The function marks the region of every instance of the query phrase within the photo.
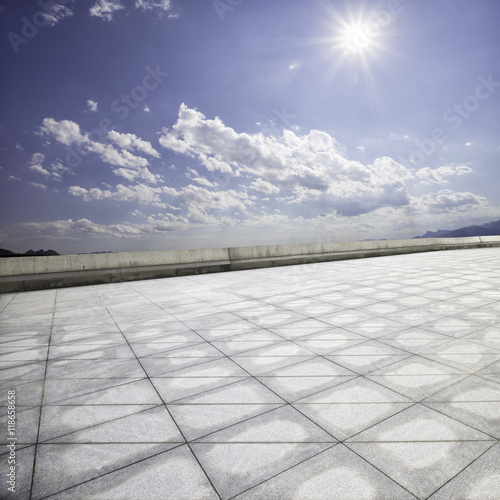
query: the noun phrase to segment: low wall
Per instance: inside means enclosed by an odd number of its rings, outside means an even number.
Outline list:
[[[453,249],[500,246],[500,236],[487,236],[483,237],[386,240],[354,242],[259,246],[190,250],[181,250],[113,253],[36,257],[12,257],[0,259],[0,293],[6,293],[50,288],[107,283],[217,272],[249,269],[347,259]]]

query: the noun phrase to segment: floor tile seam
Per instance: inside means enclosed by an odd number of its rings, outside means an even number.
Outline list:
[[[293,401],[293,402],[289,404],[306,404],[301,402],[301,400],[311,397],[316,396],[324,392],[328,391],[334,387],[339,387],[346,383],[351,382],[355,380],[360,379],[367,381],[369,383],[374,383],[378,385],[384,389],[384,390],[388,390],[393,392],[407,400],[403,402],[416,402],[408,397],[398,392],[383,385],[376,381],[371,380],[365,377],[365,375],[358,375],[348,380],[340,383],[325,389],[318,390],[317,392],[311,393],[308,395]]]
[[[201,470],[205,476],[207,480],[212,487],[214,492],[220,497],[218,491],[212,481],[209,475],[202,465],[198,458],[191,447],[185,435],[179,425],[177,421],[172,414],[167,406],[167,404],[154,384],[151,380],[146,370],[139,359],[136,355],[137,362],[138,361],[147,377],[153,389],[156,393],[158,397],[162,402],[164,407],[177,428],[178,431],[184,440],[193,457],[196,461]],[[139,291],[133,288],[133,286],[127,283],[128,286],[144,297]],[[106,308],[110,316],[114,321],[114,318],[109,310]],[[119,328],[119,324],[115,322],[117,327]],[[124,338],[128,341],[122,331]],[[189,328],[187,324],[186,326]]]
[[[104,378],[96,379],[77,379],[69,378],[64,380],[72,381],[79,380],[127,380],[127,382],[120,384],[111,385],[97,390],[93,390],[75,395],[67,396],[59,400],[53,401],[49,404],[53,406],[56,405],[56,406],[60,403],[74,398],[88,396],[88,395],[100,393],[100,392],[127,385],[139,382],[150,378],[146,376],[139,379],[108,379]],[[42,405],[46,405],[48,403],[43,402]],[[63,380],[61,379],[51,379],[54,380]]]
[[[210,436],[226,430],[237,426],[241,424],[249,421],[255,418],[259,418],[265,415],[267,415],[275,411],[285,408],[291,404],[284,402],[282,403],[247,403],[247,405],[253,405],[257,404],[261,406],[265,406],[268,405],[273,407],[263,412],[256,415],[246,417],[239,421],[225,426],[221,428],[214,431],[209,432],[197,438],[188,441],[188,443],[197,443],[200,439],[204,439]],[[194,406],[227,406],[233,404],[217,404],[213,405],[209,404],[200,404]],[[190,405],[174,405],[177,406],[192,406]],[[253,443],[252,441],[247,443]]]
[[[88,368],[74,371],[66,372],[61,375],[53,376],[46,376],[45,379],[47,380],[64,379],[68,379],[107,378],[124,378],[122,377],[76,377],[72,376],[67,378],[66,375],[72,375],[88,371]],[[135,361],[135,359],[117,358],[105,358],[100,361],[105,361],[105,363],[97,367],[97,369],[105,368],[118,365],[123,365],[132,361]],[[52,363],[56,363],[60,361],[82,361],[82,359],[72,358],[73,359],[55,360],[49,360],[49,364]],[[84,358],[83,361],[95,361],[97,360],[87,359]]]
[[[296,441],[291,441],[281,440],[277,441],[271,440],[233,441],[222,440],[212,441],[203,441],[208,435],[202,437],[194,439],[189,442],[190,444],[219,445],[221,444],[226,445],[272,445],[270,446],[287,444],[288,445],[300,445],[323,444],[328,444],[335,445],[339,443],[336,439],[335,441],[329,440],[318,440]],[[230,427],[225,427],[227,428],[221,429],[221,431],[228,429]],[[216,431],[210,434],[213,434],[220,431]],[[256,418],[262,415],[258,415]]]
[[[29,499],[31,500],[33,494],[33,490],[36,466],[36,462],[38,446],[38,440],[40,435],[41,421],[42,406],[45,398],[45,389],[47,372],[48,368],[49,358],[49,354],[50,350],[48,348],[45,362],[44,377],[42,384],[42,391],[40,401],[40,406],[38,416],[37,428],[34,448],[33,461],[31,469],[32,471],[30,482],[29,491]],[[53,327],[54,325],[55,308],[57,302],[58,290],[54,290],[53,305],[52,322],[49,334],[49,345],[50,345]]]
[[[115,349],[115,348],[120,347],[129,346],[127,347],[131,348],[129,343],[127,342],[128,343],[123,343],[116,345],[102,344],[98,344],[98,346],[106,346],[101,349],[99,347],[95,349],[84,350],[69,355],[72,356],[77,356],[94,352],[99,351],[103,351]],[[59,355],[58,357],[51,357],[50,360],[51,361],[60,359]],[[52,348],[52,345],[48,346]],[[116,359],[121,359],[119,358],[113,358]],[[50,348],[49,351],[50,353]]]
[[[400,392],[393,388],[385,386],[376,380],[372,380],[370,377],[374,375],[367,374],[365,378],[367,378],[368,381],[376,383],[384,388],[384,389],[388,389],[393,392],[404,398],[408,399],[413,402],[417,404],[421,402],[423,400],[421,399],[414,399],[411,397]],[[448,386],[446,386],[443,390],[449,387],[450,387],[456,383],[460,382],[466,378],[468,377],[466,376],[456,382],[453,383]],[[425,399],[434,395],[434,393],[432,394],[424,397],[423,399]],[[441,391],[441,389],[440,390],[435,392],[437,393]]]
[[[288,467],[277,473],[272,475],[264,480],[261,481],[255,484],[250,487],[238,492],[238,493],[227,499],[228,500],[232,500],[245,493],[259,486],[264,484],[285,473],[292,469],[301,465],[308,461],[313,459],[318,456],[339,445],[339,443],[334,443],[326,449],[320,451],[309,457],[299,462]]]
[[[365,427],[360,431],[355,433],[344,439],[339,439],[330,433],[333,437],[343,444],[358,435],[372,428],[382,424],[388,420],[414,407],[420,403],[409,400],[408,402],[401,402],[401,404],[408,405],[403,408],[397,410],[396,412],[389,415]]]
[[[142,364],[139,358],[136,356],[134,351],[133,351],[137,361],[141,367],[153,391],[154,391],[173,422],[177,429],[177,430],[187,444],[187,439],[182,430],[168,408],[167,407],[165,402],[161,395],[149,376],[146,370]],[[104,306],[108,314],[115,323],[118,329],[120,329],[113,316],[105,304]],[[126,286],[136,291],[131,285],[127,283]],[[206,473],[202,467],[202,469],[211,484],[212,484]],[[122,334],[127,342],[128,344],[128,341],[122,331]],[[93,288],[96,294],[98,293],[93,286]],[[193,452],[190,447],[191,454]],[[201,465],[198,460],[198,462],[201,468]]]
[[[184,349],[190,347],[194,347],[203,345],[208,343],[208,341],[204,340],[199,342],[193,343],[188,343],[184,345],[180,345],[172,349],[167,349],[163,351],[150,353],[144,355],[138,356],[132,348],[131,348],[134,353],[135,357],[134,359],[140,360],[141,359],[163,359],[167,358],[184,359],[198,359],[207,358],[212,361],[214,360],[210,358],[218,358],[221,356],[199,356],[195,357],[189,356],[159,356],[167,353],[174,353],[175,351]],[[222,356],[227,357],[227,356],[222,353]]]
[[[9,300],[8,301],[2,308],[0,311],[0,314],[3,313],[8,306],[12,303],[18,294],[19,293],[13,293]],[[0,295],[4,295],[2,294],[0,294]]]
[[[461,371],[469,375],[476,373],[469,368],[458,368],[452,365],[453,359],[447,359],[443,356],[464,356],[464,354],[455,354],[451,355],[447,354],[445,355],[441,355],[438,353],[426,353],[428,354],[421,353],[417,353],[420,357],[432,362],[437,363],[441,365]],[[439,361],[428,356],[440,357]],[[498,359],[490,363],[492,364],[498,362]],[[467,354],[470,356],[474,356],[476,354]],[[475,371],[481,370],[483,368],[479,368]],[[490,354],[489,352],[485,354]]]
[[[134,462],[125,465],[104,473],[92,478],[73,485],[63,489],[42,497],[41,497],[36,500],[45,500],[46,498],[50,498],[54,496],[71,490],[93,481],[117,472],[126,468],[167,453],[171,451],[186,445],[186,443],[179,443],[178,445],[168,449],[140,459]],[[109,443],[112,444],[124,444],[128,445],[129,443]],[[70,443],[77,445],[82,443]],[[33,470],[33,479],[35,474]],[[106,446],[109,444],[105,444]]]
[[[353,449],[346,443],[343,442],[338,444],[345,446],[350,452],[355,454],[362,462],[367,464],[387,478],[393,483],[397,485],[401,488],[406,491],[416,499],[414,500],[419,500],[417,496],[385,472],[373,464],[368,460],[362,456]]]
[[[470,375],[472,375],[480,378],[489,382],[492,382],[496,384],[500,384],[500,377],[498,381],[493,380],[490,378],[483,376],[486,374],[479,374],[476,372]],[[500,374],[494,373],[488,375],[498,375],[500,376]],[[477,370],[480,371],[482,370]]]
[[[126,407],[135,406],[142,406],[145,408],[142,408],[136,412],[125,415],[108,420],[75,430],[44,440],[37,442],[40,444],[51,444],[50,441],[64,437],[73,435],[77,433],[98,427],[108,423],[115,422],[119,420],[152,410],[163,407],[163,404],[158,404],[154,405],[115,405],[118,406],[122,406]],[[84,407],[89,405],[75,405],[78,407]],[[99,405],[102,406],[112,406],[110,405]],[[40,421],[42,417],[40,414]],[[51,406],[58,406],[56,405],[50,405]],[[48,405],[45,405],[46,408]]]
[[[455,416],[451,416],[445,413],[438,408],[432,407],[428,405],[434,402],[430,402],[426,403],[422,402],[420,404],[431,410],[436,412],[461,424],[466,426],[490,437],[492,440],[499,441],[499,438],[492,435],[487,431],[480,429],[469,423],[464,422]],[[479,441],[485,441],[484,440]],[[489,441],[489,439],[486,440]],[[476,440],[471,440],[474,441]]]
[[[470,467],[487,453],[494,447],[496,443],[493,443],[491,446],[486,449],[481,453],[472,461],[467,465],[461,469],[458,473],[451,477],[442,485],[437,489],[430,495],[426,498],[429,500],[440,490],[442,489],[448,484],[460,475]]]
[[[340,443],[347,445],[351,444],[410,444],[433,443],[477,443],[492,442],[492,446],[499,442],[498,438],[484,439],[437,439],[407,440],[403,439],[399,440],[362,440],[358,441],[352,440],[353,436]]]
[[[94,446],[125,445],[123,446],[132,445],[167,445],[169,444],[184,445],[189,443],[182,440],[168,440],[154,441],[156,440],[148,441],[143,440],[141,441],[94,441],[96,440],[88,441],[54,441],[58,439],[57,437],[50,440],[38,443],[39,446],[78,446]]]
[[[443,366],[443,368],[449,368],[462,373],[444,373],[449,375],[460,374],[464,374],[471,375],[468,371],[457,368],[435,360],[426,358],[421,352],[417,353],[413,353],[413,356],[425,361],[438,365],[438,367]],[[422,376],[443,375],[443,373],[438,374],[438,373],[433,374],[429,373],[427,374],[402,374],[396,376]],[[416,360],[419,361],[421,360]]]
[[[413,400],[405,401],[369,401],[371,400],[363,401],[345,401],[323,402],[301,402],[300,400],[296,400],[289,404],[294,405],[313,406],[341,406],[372,405],[398,405],[402,404],[407,405],[414,405],[420,403]],[[307,396],[303,399],[311,397]],[[310,396],[314,396],[314,394]]]

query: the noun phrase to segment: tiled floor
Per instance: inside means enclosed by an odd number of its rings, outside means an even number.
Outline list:
[[[13,294],[0,296],[1,457],[0,498],[32,499],[173,500],[223,499],[304,500],[500,499],[500,248],[406,255],[239,272]],[[16,496],[7,490],[7,390],[16,390]]]

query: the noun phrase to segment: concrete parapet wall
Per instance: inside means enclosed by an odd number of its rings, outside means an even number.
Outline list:
[[[355,242],[276,245],[206,249],[133,252],[36,257],[12,257],[0,259],[0,293],[14,292],[41,289],[156,278],[277,266],[388,255],[451,249],[500,246],[500,235],[479,237],[384,240]]]

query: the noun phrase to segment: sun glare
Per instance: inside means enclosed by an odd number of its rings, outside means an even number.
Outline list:
[[[339,37],[340,45],[344,53],[353,55],[365,53],[373,47],[373,40],[369,33],[363,27],[355,25],[347,25],[342,30]]]

